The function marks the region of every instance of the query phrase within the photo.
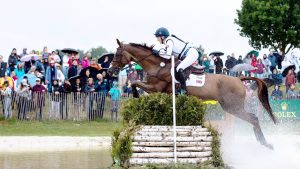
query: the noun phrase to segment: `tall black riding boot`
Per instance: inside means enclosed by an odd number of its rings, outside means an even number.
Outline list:
[[[178,80],[180,81],[181,87],[181,94],[185,95],[187,91],[186,90],[186,82],[184,77],[184,73],[183,69],[179,69],[177,73]]]

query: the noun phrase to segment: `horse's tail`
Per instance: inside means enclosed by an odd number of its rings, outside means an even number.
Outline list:
[[[258,95],[259,99],[263,106],[267,111],[269,115],[275,124],[277,123],[276,117],[274,115],[272,111],[272,108],[270,107],[268,93],[268,88],[266,84],[263,80],[253,77],[239,77],[241,81],[249,80],[253,80],[256,81],[258,89]]]

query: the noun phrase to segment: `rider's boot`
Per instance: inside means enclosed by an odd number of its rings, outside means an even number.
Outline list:
[[[184,77],[184,73],[183,69],[179,69],[177,73],[178,80],[180,81],[181,87],[181,94],[184,95],[187,93],[186,88],[186,82]]]

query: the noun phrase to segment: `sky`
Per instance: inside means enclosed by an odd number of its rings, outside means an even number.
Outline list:
[[[241,0],[146,0],[69,0],[8,0],[10,1],[1,0],[0,5],[0,54],[7,58],[13,48],[17,48],[19,54],[25,46],[29,50],[35,49],[41,51],[44,46],[48,46],[49,50],[61,49],[67,47],[85,50],[86,51],[93,47],[103,46],[110,51],[114,52],[117,47],[116,38],[125,42],[146,43],[150,45],[157,43],[153,34],[158,27],[167,27],[171,33],[186,41],[191,42],[197,46],[201,44],[205,48],[205,53],[209,53],[215,51],[222,51],[227,55],[235,52],[236,58],[239,54],[245,56],[247,52],[253,49],[248,43],[248,39],[239,35],[238,27],[233,21],[237,17],[236,10],[241,8]],[[266,53],[266,50],[260,53]]]

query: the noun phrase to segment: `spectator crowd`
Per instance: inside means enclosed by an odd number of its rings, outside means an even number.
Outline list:
[[[25,47],[20,54],[16,49],[13,49],[6,63],[0,54],[0,89],[2,97],[3,111],[6,118],[11,118],[13,103],[15,100],[18,114],[18,119],[24,119],[28,118],[26,113],[34,107],[37,119],[42,119],[42,112],[45,105],[45,97],[48,97],[51,103],[49,114],[49,119],[62,119],[67,117],[68,102],[72,102],[72,107],[76,111],[81,109],[80,105],[84,104],[88,119],[103,118],[104,109],[107,96],[111,99],[111,119],[117,120],[117,114],[121,97],[130,97],[132,94],[131,82],[138,80],[144,80],[145,74],[140,66],[136,64],[131,64],[125,69],[121,70],[118,77],[112,77],[106,73],[110,65],[108,55],[101,63],[88,52],[81,58],[77,52],[63,53],[59,50],[48,52],[48,48],[44,47],[42,52],[33,51],[28,52]],[[262,59],[252,54],[245,57],[240,56],[236,59],[234,54],[228,55],[224,65],[221,56],[210,56],[204,55],[199,58],[199,63],[204,66],[207,73],[226,74],[230,76],[252,76],[260,78],[269,78],[273,80],[275,85],[274,89],[271,94],[271,98],[275,100],[283,99],[284,95],[281,86],[285,86],[285,95],[287,99],[294,99],[300,97],[299,87],[300,81],[300,72],[293,69],[289,70],[285,77],[282,76],[282,70],[292,64],[296,65],[297,70],[299,71],[300,61],[296,56],[289,60],[280,53],[276,55],[270,49],[270,53],[263,55]],[[251,65],[256,68],[254,70],[237,72],[233,71],[234,66],[245,63]],[[32,102],[35,102],[33,107]],[[68,94],[72,95],[70,98]]]

